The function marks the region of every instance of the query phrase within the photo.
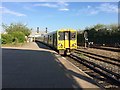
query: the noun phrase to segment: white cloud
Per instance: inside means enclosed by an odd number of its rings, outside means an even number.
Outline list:
[[[68,9],[69,4],[65,2],[58,2],[54,3],[45,3],[35,4],[32,6],[39,6],[51,8],[55,8],[59,10],[60,11],[69,11],[69,7]]]
[[[106,13],[118,13],[118,6],[114,4],[107,3],[103,3],[98,6],[93,7],[93,6],[88,5],[87,8],[83,8],[78,11],[77,15],[79,15],[83,13],[87,15],[95,15],[103,12]]]
[[[99,11],[111,13],[117,13],[118,11],[118,6],[113,4],[108,3],[104,3],[99,6],[95,8],[99,10]]]
[[[45,3],[41,3],[43,4],[34,4],[34,6],[40,6],[52,8],[57,8],[59,6],[55,4]]]
[[[89,8],[84,8],[79,10],[76,15],[78,16],[83,14],[86,15],[95,15],[99,13],[100,12],[96,10],[91,7]]]
[[[23,10],[24,8],[25,10],[35,12],[37,10],[33,8],[33,4],[26,4],[23,6]]]
[[[69,6],[69,4],[65,2],[61,2],[63,1],[56,3],[61,6]]]
[[[59,9],[57,10],[64,11],[69,11],[69,7],[68,9],[69,4],[64,2],[59,2],[57,3],[59,7]]]
[[[88,5],[87,7],[88,9],[92,7]]]
[[[94,15],[99,13],[99,11],[92,9],[94,10],[88,11],[90,15]]]
[[[69,11],[69,9],[67,8],[61,8],[58,10],[63,11]]]
[[[0,7],[0,13],[3,14],[9,14],[17,16],[25,16],[27,15],[17,12],[13,11],[5,7]]]
[[[0,7],[0,8],[4,8],[2,7]]]

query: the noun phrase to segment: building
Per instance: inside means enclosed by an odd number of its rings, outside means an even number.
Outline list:
[[[32,31],[30,35],[29,34],[27,42],[31,42],[35,40],[36,37],[40,37],[44,35],[45,34],[47,33],[44,31],[40,31],[37,33],[36,31]]]

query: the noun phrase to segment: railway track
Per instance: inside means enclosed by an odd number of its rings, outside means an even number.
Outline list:
[[[83,51],[85,50],[76,49],[76,51],[83,53],[89,54],[92,55],[106,59],[108,59],[114,62],[116,62],[120,63],[119,57],[118,59],[106,56],[98,54],[96,54],[91,52]]]
[[[75,52],[71,54],[68,58],[70,58],[67,60],[71,60],[69,59],[72,58],[72,63],[74,63],[81,69],[92,77],[93,77],[93,79],[99,83],[99,84],[105,88],[118,88],[120,85],[120,64],[118,60],[114,61],[116,60],[106,60],[102,59],[103,57],[90,55],[90,52],[89,54],[84,52],[79,52],[81,51],[77,50]],[[82,57],[81,55],[82,53]]]
[[[92,48],[104,50],[116,52],[120,52],[120,48],[110,47],[98,46],[88,46],[88,48]],[[82,47],[78,44],[79,45],[78,48],[80,47]]]
[[[99,85],[105,88],[120,88],[119,85],[120,87],[120,60],[113,58],[97,54],[81,50],[77,49],[73,54],[72,52],[68,58],[68,56],[66,57],[68,61],[69,60],[73,62],[72,63],[79,67],[81,69],[86,73],[92,77],[96,82],[98,82]]]
[[[105,50],[117,52],[120,52],[120,48],[107,47],[97,46],[92,46],[92,48],[100,49]]]

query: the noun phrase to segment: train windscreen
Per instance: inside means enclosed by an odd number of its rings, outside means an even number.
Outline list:
[[[76,32],[71,32],[71,40],[75,40],[76,38]]]
[[[64,32],[59,32],[59,38],[58,36],[59,40],[64,40]]]

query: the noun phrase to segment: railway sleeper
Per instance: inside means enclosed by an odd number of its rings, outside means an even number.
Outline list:
[[[114,62],[109,61],[111,60],[107,61],[103,59],[105,58],[101,59],[100,58],[102,57],[99,58],[85,53],[82,53],[84,55],[90,58],[96,59],[100,61],[104,62],[115,65],[120,67],[120,64],[116,62],[116,64],[114,60]],[[74,51],[77,53],[82,54],[80,53],[82,52]]]
[[[118,60],[114,58],[109,57],[97,54],[88,52],[81,50],[76,49],[76,51],[77,51],[89,54],[93,55],[104,58],[112,60],[120,63],[120,60]]]
[[[103,76],[105,76],[109,81],[110,79],[110,82],[116,85],[120,86],[120,81],[119,81],[116,79],[105,73],[95,68],[96,65],[91,65],[89,64],[91,63],[86,60],[79,57],[75,55],[72,55],[74,59],[75,59],[79,61],[79,62],[93,70]],[[74,57],[75,57],[76,58],[74,58]]]
[[[120,75],[110,70],[106,69],[106,67],[103,67],[99,65],[89,61],[84,59],[83,61],[85,61],[94,66],[94,68],[100,68],[103,72],[103,70],[107,72],[107,73],[115,76],[114,78],[120,79]],[[81,59],[83,59],[82,57]],[[79,56],[79,58],[80,58],[80,57]]]

